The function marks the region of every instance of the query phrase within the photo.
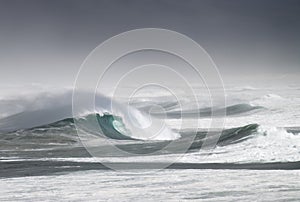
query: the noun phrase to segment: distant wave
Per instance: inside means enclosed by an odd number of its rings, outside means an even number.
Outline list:
[[[259,110],[264,109],[264,107],[251,105],[249,104],[236,104],[234,105],[228,106],[224,108],[220,108],[216,107],[217,108],[209,108],[211,107],[198,109],[179,110],[175,110],[163,112],[164,113],[158,112],[151,112],[151,114],[158,117],[165,116],[169,118],[183,118],[181,117],[188,118],[193,118],[197,117],[201,118],[214,116],[215,118],[224,114],[223,112],[225,112],[226,116],[230,116],[237,115]]]

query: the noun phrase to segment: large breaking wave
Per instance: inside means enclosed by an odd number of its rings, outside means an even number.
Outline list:
[[[209,125],[205,123],[212,114],[212,107],[190,108],[180,109],[177,102],[169,101],[165,98],[156,100],[155,103],[165,110],[166,120],[162,120],[160,112],[150,111],[153,101],[136,100],[131,106],[124,106],[120,100],[113,100],[102,95],[96,95],[95,99],[96,107],[92,109],[83,108],[82,113],[72,114],[72,91],[67,90],[53,93],[24,94],[19,96],[6,97],[0,100],[0,133],[1,157],[3,161],[11,161],[15,159],[53,159],[67,161],[91,161],[77,134],[78,130],[99,138],[107,138],[113,141],[116,147],[125,151],[136,154],[135,158],[107,154],[105,161],[116,162],[152,162],[156,161],[161,162],[168,161],[169,157],[178,154],[174,148],[179,147],[184,142],[188,141],[193,137],[191,144],[180,161],[185,165],[191,166],[185,163],[246,163],[250,165],[260,163],[267,164],[271,162],[299,162],[300,140],[299,132],[300,128],[293,124],[297,122],[297,115],[294,103],[298,100],[288,100],[282,97],[271,94],[264,95],[245,102],[234,103],[226,107],[228,125],[222,132],[216,147],[213,151],[201,150],[203,143],[206,139]],[[195,128],[186,128],[176,129],[178,119],[180,119],[183,112],[185,118],[192,119],[199,114],[200,121],[207,127],[198,128],[194,137]],[[158,128],[164,127],[157,136],[152,137],[147,129],[150,124],[154,124]],[[174,145],[155,156],[151,152],[160,150],[170,143]],[[217,110],[225,110],[216,106],[214,115],[218,118]],[[214,129],[210,129],[210,134],[214,135]],[[111,103],[118,109],[112,110]],[[286,118],[285,122],[277,117]],[[82,92],[83,98],[88,92]],[[279,123],[288,127],[281,127]],[[136,126],[140,130],[135,130]]]

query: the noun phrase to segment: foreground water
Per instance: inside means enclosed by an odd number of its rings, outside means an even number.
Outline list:
[[[83,201],[125,201],[186,201],[190,200],[213,201],[298,201],[300,190],[300,171],[266,170],[267,171],[251,170],[162,170],[158,172],[140,173],[121,173],[113,171],[94,171],[82,171],[70,173],[64,173],[64,175],[38,176],[7,179],[0,180],[0,201]]]

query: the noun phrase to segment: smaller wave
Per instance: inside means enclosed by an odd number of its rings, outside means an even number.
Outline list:
[[[263,109],[264,109],[264,107],[251,105],[252,104],[235,104],[237,105],[233,105],[223,108],[209,108],[211,107],[198,109],[169,111],[165,112],[152,112],[151,114],[158,117],[162,117],[166,116],[166,117],[175,119],[186,118],[193,118],[200,117],[198,118],[212,117],[212,116],[216,117],[223,116],[225,111],[226,116],[231,116],[243,114],[256,111]]]

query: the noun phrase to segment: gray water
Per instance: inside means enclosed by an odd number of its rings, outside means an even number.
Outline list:
[[[197,200],[202,201],[299,201],[300,195],[300,171],[268,170],[261,171],[257,170],[164,170],[146,173],[123,173],[112,171],[83,171],[68,173],[62,175],[40,176],[5,179],[0,180],[0,200],[3,201],[106,201],[193,201]]]

